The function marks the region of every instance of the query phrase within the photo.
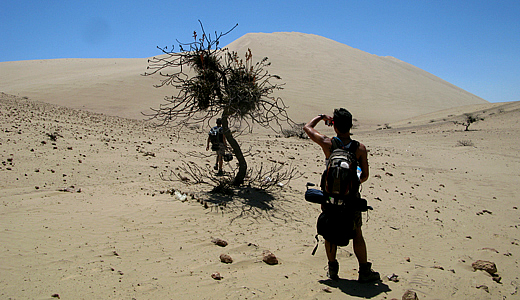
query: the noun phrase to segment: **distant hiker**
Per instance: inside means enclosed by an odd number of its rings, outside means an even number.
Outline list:
[[[211,150],[216,152],[217,156],[216,159],[216,163],[213,169],[218,170],[217,175],[223,175],[223,169],[222,171],[223,163],[223,159],[225,151],[227,146],[225,137],[223,131],[221,118],[218,118],[216,121],[217,126],[211,128],[208,135],[206,151],[208,151],[210,147],[211,142]]]
[[[369,169],[366,146],[350,138],[350,130],[352,126],[352,115],[344,108],[339,109],[335,109],[333,117],[321,114],[315,117],[304,126],[304,130],[310,138],[322,148],[328,166],[329,159],[334,150],[341,147],[350,151],[357,161],[356,165],[361,169],[360,179],[356,178],[358,184],[347,187],[336,188],[342,183],[330,183],[337,190],[353,189],[358,188],[360,184],[367,180],[369,176]],[[352,219],[351,231],[342,233],[347,237],[347,244],[350,234],[353,240],[353,249],[359,263],[359,272],[358,282],[366,282],[380,280],[380,274],[371,269],[371,264],[367,259],[367,253],[365,241],[363,237],[361,228],[362,224],[361,211],[352,211],[350,215]],[[325,237],[325,245],[328,262],[328,276],[334,280],[338,280],[339,264],[336,259],[337,245],[329,241]],[[318,132],[315,127],[322,119],[326,125],[334,127],[337,137],[330,138]],[[334,204],[322,204],[322,211],[326,212],[334,209]],[[327,195],[327,180],[325,171],[322,183],[322,188]],[[359,198],[359,193],[355,189],[355,198]],[[340,167],[346,166],[348,163],[342,162]],[[344,205],[340,209],[348,208],[348,205]],[[349,216],[343,216],[340,218],[349,218]],[[337,204],[335,207],[339,209]]]

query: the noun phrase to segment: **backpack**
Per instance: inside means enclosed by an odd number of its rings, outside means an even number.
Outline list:
[[[212,128],[211,128],[209,132],[209,136],[212,147],[211,147],[213,151],[215,151],[219,150],[219,142],[220,144],[223,140],[223,131],[222,127],[216,126]]]
[[[319,216],[317,222],[317,234],[315,238],[319,242],[318,235],[322,235],[324,239],[338,246],[347,246],[350,240],[355,237],[355,213],[358,211],[366,211],[368,208],[366,200],[361,198],[359,194],[360,180],[357,174],[357,167],[358,165],[355,153],[359,146],[359,142],[352,140],[346,147],[339,138],[335,137],[332,140],[332,152],[329,158],[326,169],[322,175],[321,186],[324,199],[322,205],[323,211]],[[318,246],[317,244],[312,253],[314,255]],[[315,199],[320,199],[317,195]]]
[[[332,137],[332,152],[330,156],[325,170],[322,176],[321,187],[325,195],[334,198],[334,204],[343,204],[343,202],[357,198],[359,198],[359,193],[360,181],[357,175],[357,169],[358,165],[355,153],[359,146],[359,142],[352,140],[346,147],[338,137]]]
[[[335,207],[331,207],[324,209],[317,219],[317,235],[321,235],[327,241],[338,246],[347,246],[350,240],[355,237],[355,226],[354,215],[355,211],[343,206],[339,206],[335,205]]]

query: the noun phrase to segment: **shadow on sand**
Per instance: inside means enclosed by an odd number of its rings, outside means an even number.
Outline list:
[[[254,218],[278,219],[282,218],[285,219],[290,218],[290,214],[284,211],[283,207],[279,205],[279,201],[287,201],[275,196],[278,193],[265,190],[249,187],[237,187],[239,188],[234,188],[232,194],[213,193],[209,192],[207,202],[224,209],[229,213],[237,213],[237,215],[230,220],[232,222],[237,219],[244,218]]]
[[[353,296],[363,298],[372,298],[377,296],[382,293],[390,292],[391,290],[388,285],[385,284],[381,281],[377,281],[369,283],[360,283],[355,280],[343,279],[340,278],[339,280],[334,280],[330,279],[324,280],[320,280],[319,283],[326,285],[333,288],[338,288],[344,293]]]

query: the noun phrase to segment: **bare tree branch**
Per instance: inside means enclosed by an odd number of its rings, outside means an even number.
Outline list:
[[[287,107],[282,99],[273,95],[275,91],[283,88],[283,83],[274,83],[282,78],[269,73],[266,68],[270,66],[267,57],[254,63],[252,51],[248,49],[243,60],[236,52],[220,48],[219,43],[220,39],[231,32],[238,24],[226,32],[212,35],[206,33],[201,21],[200,23],[202,33],[201,37],[195,31],[193,35],[194,42],[182,43],[178,41],[180,52],[174,52],[174,47],[170,50],[166,47],[160,48],[162,55],[154,57],[148,61],[149,66],[143,76],[155,76],[159,78],[157,88],[169,86],[175,89],[176,95],[164,97],[164,103],[144,114],[151,120],[155,120],[158,126],[173,125],[179,131],[186,127],[201,123],[209,126],[211,119],[221,117],[225,136],[239,163],[239,168],[234,180],[235,185],[243,184],[247,170],[247,164],[239,144],[235,139],[235,135],[246,132],[251,133],[255,124],[280,133],[285,123],[291,127],[294,123],[287,114]]]

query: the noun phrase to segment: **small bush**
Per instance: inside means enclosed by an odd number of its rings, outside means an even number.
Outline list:
[[[302,139],[308,139],[308,137],[303,128],[305,124],[306,123],[299,123],[301,124],[297,124],[293,125],[290,129],[282,129],[282,134],[287,138],[295,136]]]
[[[474,146],[473,142],[470,140],[460,140],[457,142],[457,146]]]

